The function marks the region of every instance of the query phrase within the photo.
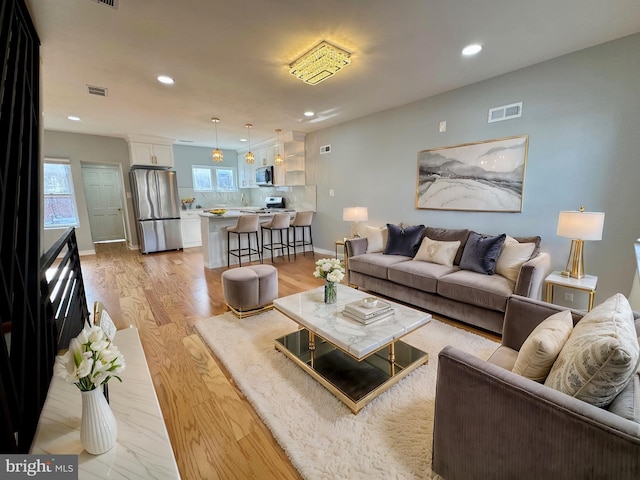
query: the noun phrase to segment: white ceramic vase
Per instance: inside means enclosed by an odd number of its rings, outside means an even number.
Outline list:
[[[101,388],[97,388],[93,390],[81,392],[82,398],[82,411],[80,437],[82,444],[88,453],[96,455],[104,453],[111,449],[115,445],[117,437],[117,423],[112,411],[104,396]]]

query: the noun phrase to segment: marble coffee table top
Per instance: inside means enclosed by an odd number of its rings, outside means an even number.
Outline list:
[[[336,304],[324,304],[324,286],[311,290],[276,299],[273,303],[275,307],[308,330],[318,335],[342,350],[358,359],[362,358],[386,346],[430,321],[432,317],[427,313],[386,300],[393,307],[395,314],[366,325],[342,315],[345,305],[371,295],[338,283],[337,300]]]

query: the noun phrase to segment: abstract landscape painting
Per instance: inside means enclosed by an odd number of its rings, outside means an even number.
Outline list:
[[[416,208],[425,209],[504,212],[518,212],[522,211],[523,188],[528,142],[528,135],[520,136],[421,151],[418,155],[418,165],[416,199]]]

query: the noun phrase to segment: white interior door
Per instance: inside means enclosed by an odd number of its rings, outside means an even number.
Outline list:
[[[83,166],[82,170],[84,187],[87,204],[92,240],[96,242],[119,240],[124,240],[125,238],[122,204],[121,182],[118,168],[110,166]]]

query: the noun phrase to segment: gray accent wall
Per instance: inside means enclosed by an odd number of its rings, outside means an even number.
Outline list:
[[[349,225],[341,219],[343,206],[367,206],[369,213],[369,225],[381,226],[387,223],[423,224],[437,227],[466,228],[488,234],[506,233],[513,236],[541,235],[542,249],[550,254],[553,270],[563,270],[568,256],[571,240],[556,236],[558,211],[576,210],[583,204],[588,211],[606,211],[603,241],[585,243],[585,272],[599,276],[597,303],[617,292],[629,295],[635,271],[634,240],[640,236],[640,219],[638,215],[640,168],[640,91],[638,84],[640,65],[640,33],[426,99],[308,134],[306,138],[307,183],[317,185],[317,215],[314,221],[314,243],[322,250],[332,251],[335,240],[349,234]],[[420,210],[415,208],[417,153],[423,150],[524,134],[529,136],[522,213],[497,213]],[[489,108],[523,101],[522,118],[494,123],[486,122]],[[319,147],[331,144],[331,154],[319,155]],[[447,121],[446,133],[438,133],[439,121]],[[471,62],[482,62],[482,55],[491,55],[490,48]]]

